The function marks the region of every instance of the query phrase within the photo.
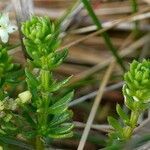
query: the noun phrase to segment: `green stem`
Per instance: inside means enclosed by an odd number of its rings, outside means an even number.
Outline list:
[[[41,84],[43,89],[41,90],[44,91],[44,92],[48,90],[50,80],[49,76],[50,78],[49,73],[50,75],[49,71],[41,69],[40,73],[41,79]]]
[[[44,150],[44,144],[39,135],[38,137],[37,135],[36,140],[36,150]]]
[[[131,5],[132,9],[132,13],[134,14],[134,13],[138,12],[138,4],[137,0],[130,0]],[[138,35],[140,31],[139,30],[139,22],[137,21],[135,21],[135,25],[133,31],[135,34],[135,36],[139,36]]]
[[[141,112],[136,111],[132,111],[131,114],[130,121],[130,125],[124,128],[124,131],[123,131],[125,139],[129,139],[132,135],[134,130],[136,127],[137,123],[140,113]]]
[[[47,127],[47,121],[48,115],[49,99],[49,94],[48,90],[50,82],[50,72],[46,70],[41,69],[40,74],[42,88],[41,90],[43,107],[42,110],[44,111],[42,111],[40,116],[41,116],[42,127],[44,131]]]
[[[48,112],[49,102],[49,94],[48,89],[50,82],[50,72],[46,70],[42,69],[40,70],[40,74],[39,78],[40,77],[41,84],[41,88],[42,104],[42,108],[38,115],[38,120],[40,132],[42,132],[44,135],[44,133],[47,129]],[[41,139],[40,136],[37,136],[36,139],[36,150],[43,150],[44,148],[44,144]]]
[[[116,59],[116,60],[118,63],[118,65],[119,63],[121,67],[125,72],[125,67],[123,61],[119,55],[116,48],[115,47],[112,42],[109,36],[106,32],[103,32],[102,35],[106,44],[108,48],[112,53]],[[99,30],[103,28],[102,25],[101,21],[99,20],[93,10],[92,6],[90,4],[89,0],[82,0],[83,3],[89,14],[93,20],[93,21]]]

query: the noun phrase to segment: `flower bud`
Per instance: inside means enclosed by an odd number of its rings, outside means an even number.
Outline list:
[[[24,92],[23,92],[19,94],[17,99],[16,100],[16,101],[24,104],[25,103],[27,103],[31,101],[32,96],[30,92],[31,91],[26,91]]]
[[[4,147],[0,146],[0,150],[3,150],[3,148]]]

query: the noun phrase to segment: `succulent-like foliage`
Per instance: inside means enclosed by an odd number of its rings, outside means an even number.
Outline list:
[[[134,109],[136,109],[137,106],[130,106],[130,105],[128,106],[128,101],[126,101],[129,98],[126,98],[127,97],[132,97],[132,99],[137,105],[139,102],[139,108],[143,109],[144,108],[140,106],[142,105],[150,102],[150,61],[148,60],[143,60],[143,62],[142,63],[135,61],[130,65],[130,71],[126,73],[124,77],[125,79],[125,85],[123,91],[125,96],[125,99],[126,105],[130,108],[131,107]]]
[[[129,115],[126,114],[118,104],[116,108],[118,114],[122,120],[123,124],[118,123],[118,121],[112,117],[108,117],[108,121],[110,125],[114,128],[114,131],[109,134],[110,138],[109,140],[107,149],[121,149],[121,147],[125,141],[129,139],[132,135],[135,128],[136,127],[139,116],[143,111],[150,107],[150,61],[148,60],[143,60],[142,62],[134,61],[130,64],[130,69],[124,76],[125,83],[123,87],[123,93],[125,100],[125,105],[131,110],[131,114]]]
[[[1,86],[4,82],[4,79],[7,73],[8,74],[12,69],[13,71],[14,64],[12,63],[12,59],[8,54],[6,48],[4,48],[1,44],[0,46],[0,84]]]
[[[29,137],[38,137],[42,138],[46,137],[55,138],[63,138],[72,136],[72,131],[73,125],[70,121],[71,115],[72,117],[72,112],[68,110],[68,102],[72,99],[73,95],[73,91],[69,92],[64,95],[60,95],[58,90],[66,84],[70,78],[65,79],[65,80],[60,82],[56,82],[53,77],[52,73],[53,69],[60,65],[67,56],[67,50],[60,51],[56,51],[59,45],[60,41],[58,36],[59,34],[59,28],[56,29],[54,23],[53,25],[47,17],[37,17],[33,16],[30,20],[23,23],[22,26],[22,31],[25,37],[24,40],[24,44],[26,48],[27,52],[31,59],[28,62],[28,66],[25,71],[27,84],[29,90],[32,94],[31,105],[27,107],[29,114],[32,128],[32,132],[28,133]],[[38,68],[39,72],[34,70]]]
[[[17,108],[17,102],[8,96],[7,89],[5,89],[5,84],[9,83],[10,81],[12,83],[16,82],[17,78],[15,77],[16,68],[18,71],[18,66],[17,69],[15,64],[14,65],[11,56],[8,55],[8,52],[5,46],[0,45],[0,135],[11,135],[15,133],[17,129],[17,128],[14,123],[13,124],[14,118],[12,112],[16,110]],[[12,74],[14,75],[13,77]]]
[[[58,48],[60,42],[59,35],[59,31],[58,27],[56,30],[54,23],[53,25],[47,17],[37,17],[33,16],[31,20],[25,22],[22,26],[22,31],[26,38],[24,39],[24,43],[28,54],[33,60],[34,65],[39,68],[46,69],[53,69],[60,65],[66,57],[67,55],[67,50],[65,50],[61,52],[57,52],[56,49],[57,48]]]
[[[0,46],[0,88],[1,88],[0,90],[2,90],[2,86],[4,86],[6,82],[7,83],[18,83],[20,81],[19,77],[20,77],[19,75],[21,72],[20,68],[18,64],[13,63],[12,57],[8,55],[8,51],[6,47],[5,45],[5,47],[1,45]]]
[[[0,135],[8,135],[6,136],[13,135],[17,135],[19,130],[23,130],[25,123],[24,125],[24,120],[21,119],[23,119],[20,115],[19,119],[18,116],[15,112],[18,110],[16,109],[23,107],[21,106],[28,104],[31,99],[31,93],[28,91],[26,91],[19,94],[17,99],[14,100],[14,99],[8,97],[8,96],[1,100],[0,101]],[[20,128],[21,127],[23,128]]]

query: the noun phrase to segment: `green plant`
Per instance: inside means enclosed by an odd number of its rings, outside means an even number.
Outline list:
[[[12,98],[7,88],[9,83],[15,83],[19,84],[20,80],[18,75],[20,72],[20,67],[16,64],[13,63],[12,57],[8,55],[8,51],[7,48],[9,47],[8,40],[0,33],[2,40],[5,44],[0,45],[0,111],[0,137],[11,138],[19,136],[24,139],[26,139],[29,143],[34,145],[37,150],[43,150],[45,147],[45,142],[47,138],[53,139],[58,138],[62,138],[71,137],[73,134],[72,130],[73,126],[71,118],[72,116],[72,111],[68,110],[68,104],[71,100],[73,96],[73,91],[70,91],[62,95],[59,91],[69,81],[70,77],[62,81],[57,81],[53,76],[53,70],[57,67],[63,62],[66,57],[68,53],[66,49],[62,51],[56,51],[60,44],[59,31],[59,27],[56,28],[54,24],[50,22],[49,17],[37,17],[33,16],[31,19],[23,23],[21,28],[23,33],[25,37],[24,42],[27,53],[29,56],[25,70],[25,73],[27,85],[27,90],[19,94],[17,98]],[[6,19],[8,23],[8,15],[4,15],[0,22],[3,25]],[[3,26],[2,33],[7,32],[4,35],[8,34],[7,27]],[[5,145],[4,143],[0,141],[1,145]]]
[[[37,149],[42,149],[43,145],[42,138],[46,137],[53,138],[63,138],[72,136],[72,132],[73,124],[69,121],[72,115],[72,112],[68,110],[68,102],[72,99],[73,95],[73,91],[69,92],[64,95],[59,95],[57,91],[61,88],[69,81],[70,77],[61,82],[57,82],[53,77],[52,71],[63,62],[67,55],[67,50],[59,51],[55,51],[58,47],[60,42],[58,33],[59,29],[56,29],[54,24],[51,23],[47,17],[33,17],[28,21],[22,24],[22,31],[25,36],[24,42],[27,52],[31,59],[28,61],[28,65],[25,70],[27,85],[28,83],[28,89],[32,95],[31,103],[30,107],[28,107],[26,112],[32,112],[32,116],[28,114],[32,129],[30,134],[28,135],[32,137],[36,137],[36,145]],[[35,71],[36,68],[39,71]]]
[[[144,60],[141,62],[133,61],[130,66],[130,69],[124,76],[125,83],[123,87],[123,93],[125,100],[125,104],[128,109],[132,112],[128,115],[127,115],[120,106],[119,103],[116,108],[118,114],[122,120],[122,124],[118,123],[116,119],[112,117],[108,117],[108,121],[110,125],[114,128],[114,131],[110,133],[109,138],[110,136],[107,149],[120,149],[121,146],[129,139],[130,139],[133,134],[133,132],[137,125],[138,119],[140,114],[150,107],[150,60]]]

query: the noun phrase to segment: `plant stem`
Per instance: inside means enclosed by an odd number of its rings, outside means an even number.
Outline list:
[[[41,104],[42,102],[41,108],[42,106],[41,110],[43,111],[39,112],[38,116],[38,120],[40,132],[42,132],[44,135],[45,130],[46,132],[47,126],[48,115],[49,99],[49,94],[48,89],[50,82],[50,72],[46,70],[42,69],[41,68],[39,76],[41,84],[41,94],[42,98],[41,102],[42,100]],[[43,150],[44,148],[44,144],[39,135],[38,137],[37,135],[36,140],[36,150]]]
[[[130,0],[132,8],[132,12],[135,13],[138,11],[138,5],[137,0]]]
[[[132,135],[133,134],[133,130],[134,130],[137,124],[138,119],[140,114],[141,113],[137,111],[133,111],[131,112],[130,121],[130,125],[124,128],[124,131],[123,131],[125,139],[129,139]]]
[[[49,71],[43,69],[42,68],[40,72],[41,78],[41,84],[43,89],[41,90],[44,92],[48,90],[50,78],[49,77],[49,73],[50,75]]]
[[[130,0],[131,5],[132,9],[132,13],[134,14],[134,13],[138,12],[138,4],[137,0]],[[140,32],[139,29],[139,22],[137,21],[135,21],[135,25],[133,31],[135,34],[136,37]]]
[[[125,72],[125,65],[124,67],[123,61],[119,55],[116,48],[115,47],[112,42],[109,36],[106,32],[103,32],[102,35],[106,44],[108,48],[112,53],[116,59],[116,60],[118,63],[118,65],[119,63],[121,67]],[[89,14],[93,20],[93,21],[99,30],[103,28],[102,25],[101,21],[99,20],[93,10],[92,6],[91,6],[89,1],[87,0],[82,0],[83,3]]]
[[[47,119],[48,115],[49,99],[49,94],[48,89],[50,82],[50,74],[49,76],[50,72],[49,71],[42,69],[41,68],[40,74],[41,84],[42,90],[41,88],[42,101],[43,105],[42,103],[42,112],[40,114],[40,121],[42,125],[42,132],[47,129]]]
[[[36,150],[44,150],[44,144],[40,137],[41,136],[36,136]]]

